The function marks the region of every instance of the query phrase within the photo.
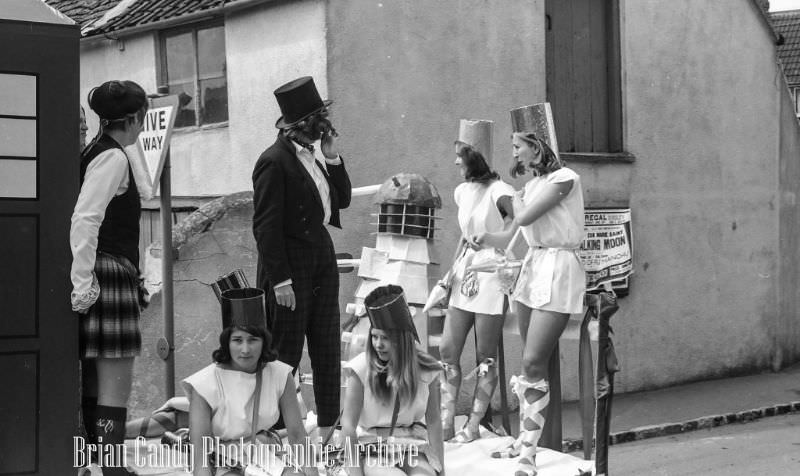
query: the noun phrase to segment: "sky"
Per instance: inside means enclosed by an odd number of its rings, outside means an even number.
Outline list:
[[[770,12],[788,10],[800,9],[800,0],[770,0]]]

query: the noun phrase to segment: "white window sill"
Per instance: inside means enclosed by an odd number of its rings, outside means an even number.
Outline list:
[[[180,134],[185,134],[223,128],[227,128],[230,122],[226,121],[224,122],[208,124],[200,126],[194,126],[176,127],[173,129],[173,133]]]

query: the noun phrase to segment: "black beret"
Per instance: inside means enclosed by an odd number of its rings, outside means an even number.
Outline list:
[[[100,118],[112,121],[121,119],[140,110],[147,104],[147,100],[145,92],[138,84],[132,81],[124,81],[112,80],[104,83],[99,86],[92,89],[89,94],[88,101],[91,108]]]

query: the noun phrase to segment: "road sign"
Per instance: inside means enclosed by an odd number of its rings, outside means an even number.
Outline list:
[[[164,165],[165,158],[169,147],[176,113],[178,109],[178,97],[173,95],[154,99],[144,119],[144,127],[138,138],[138,144],[143,154],[145,164],[153,193],[155,194]]]

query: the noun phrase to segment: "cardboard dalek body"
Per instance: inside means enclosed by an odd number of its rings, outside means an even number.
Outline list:
[[[359,318],[353,328],[342,333],[343,348],[342,360],[349,360],[365,350],[370,326],[363,303],[366,296],[378,286],[394,284],[402,287],[421,341],[427,342],[426,317],[421,311],[431,287],[439,277],[438,262],[433,253],[434,223],[439,218],[434,216],[435,210],[441,208],[441,199],[435,187],[425,178],[417,174],[400,173],[395,175],[382,184],[374,200],[379,207],[375,248],[363,247],[358,270],[359,283],[354,296],[354,301],[347,306],[347,313]]]

